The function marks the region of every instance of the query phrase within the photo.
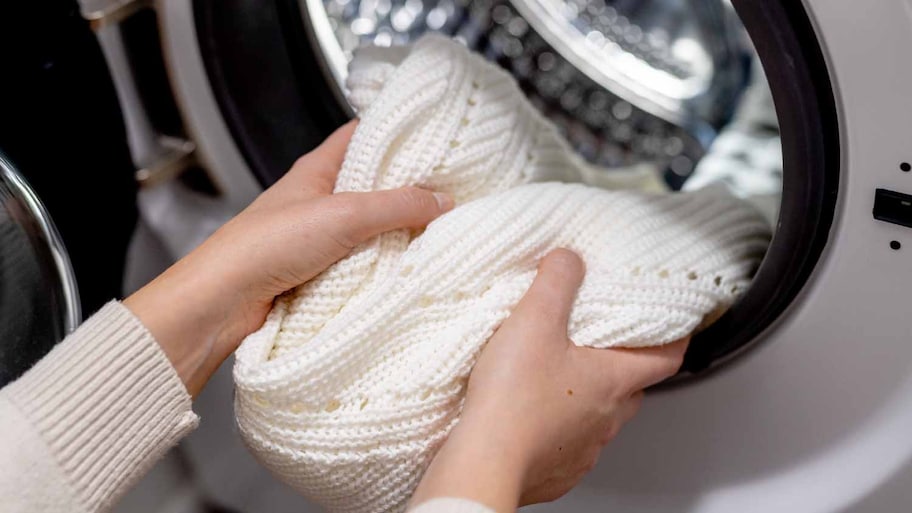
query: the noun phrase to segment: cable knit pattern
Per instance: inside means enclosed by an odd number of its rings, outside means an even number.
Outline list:
[[[435,451],[458,418],[469,373],[483,345],[532,283],[540,257],[556,247],[568,247],[583,255],[588,271],[574,307],[568,331],[576,344],[598,348],[655,346],[679,339],[728,306],[747,285],[768,244],[769,230],[760,214],[718,188],[682,194],[609,191],[570,182],[591,181],[594,170],[574,154],[552,126],[526,101],[511,76],[442,37],[426,37],[409,49],[372,49],[357,56],[347,85],[362,119],[351,141],[336,187],[337,191],[367,191],[414,185],[453,193],[459,206],[430,225],[423,234],[395,231],[368,242],[315,279],[278,300],[262,329],[250,336],[238,350],[235,370],[237,419],[243,438],[257,458],[281,479],[332,511],[402,511]]]

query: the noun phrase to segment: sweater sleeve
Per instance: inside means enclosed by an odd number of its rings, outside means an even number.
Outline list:
[[[170,448],[197,426],[198,418],[191,410],[191,399],[173,367],[152,336],[132,313],[119,302],[110,302],[89,319],[19,379],[0,390],[0,477],[0,497],[7,512],[94,512],[107,510]]]
[[[436,498],[425,502],[409,510],[408,513],[496,513],[486,506],[474,501],[460,498]]]

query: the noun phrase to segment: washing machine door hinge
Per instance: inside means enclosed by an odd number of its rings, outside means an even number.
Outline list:
[[[115,25],[139,11],[153,6],[153,0],[80,0],[81,12],[83,17],[88,21],[93,31],[98,31],[110,25]]]

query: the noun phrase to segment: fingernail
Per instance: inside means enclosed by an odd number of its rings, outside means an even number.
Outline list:
[[[439,208],[443,211],[446,212],[452,209],[455,204],[453,198],[449,194],[437,192],[434,192],[433,195],[434,196]]]

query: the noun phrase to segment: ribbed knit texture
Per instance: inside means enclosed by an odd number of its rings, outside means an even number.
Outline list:
[[[197,425],[198,418],[191,410],[191,398],[167,358],[153,338],[136,317],[120,303],[110,302],[19,379],[0,391],[0,396],[16,406],[46,444],[55,466],[61,470],[69,483],[50,482],[46,486],[68,486],[74,491],[76,504],[70,510],[105,511],[171,447]]]
[[[255,456],[277,476],[331,511],[401,511],[434,453],[458,418],[469,373],[482,347],[531,284],[539,259],[551,249],[565,246],[583,255],[588,271],[573,309],[568,332],[576,344],[598,348],[655,346],[677,340],[697,328],[705,318],[724,309],[745,289],[768,244],[769,229],[758,212],[719,189],[669,195],[604,190],[577,184],[531,182],[582,181],[594,170],[577,157],[547,121],[526,101],[511,76],[457,44],[439,37],[426,37],[410,49],[372,50],[357,57],[347,85],[361,116],[337,182],[336,191],[368,191],[415,185],[453,193],[459,206],[431,224],[421,236],[404,231],[387,233],[365,244],[308,284],[279,299],[262,329],[250,336],[238,351],[235,369],[237,418],[242,435]]]

